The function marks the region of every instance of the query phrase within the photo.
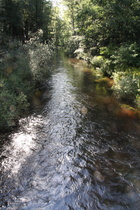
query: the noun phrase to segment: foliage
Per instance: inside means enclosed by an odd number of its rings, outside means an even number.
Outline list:
[[[65,43],[65,47],[64,51],[66,54],[67,55],[71,57],[75,57],[76,55],[75,54],[75,50],[79,48],[79,44],[81,40],[81,37],[75,36],[71,36],[71,38],[69,38],[69,40]]]
[[[32,74],[29,67],[29,60],[27,55],[27,51],[25,51],[23,47],[19,45],[19,43],[15,41],[14,42],[10,41],[9,44],[9,48],[7,52],[6,53],[6,48],[5,50],[1,56],[1,62],[0,69],[1,73],[0,78],[0,101],[1,105],[0,110],[0,116],[1,120],[0,125],[0,129],[7,129],[15,125],[15,123],[18,119],[26,110],[29,105],[28,100],[31,95],[33,91],[32,86]],[[7,48],[7,45],[3,47]]]
[[[0,55],[1,55],[0,60],[0,105],[1,103],[0,112],[0,130],[9,129],[17,124],[19,117],[23,116],[28,109],[31,103],[29,103],[34,92],[37,84],[43,81],[43,78],[46,79],[49,71],[50,62],[52,58],[53,52],[52,46],[44,45],[39,43],[39,39],[35,33],[31,40],[27,45],[22,45],[17,41],[9,41],[6,46],[3,46],[3,51]],[[34,41],[32,40],[34,36]]]
[[[47,78],[49,75],[51,71],[51,69],[52,57],[54,53],[53,49],[53,45],[52,44],[48,45],[40,44],[42,43],[37,43],[37,45],[33,42],[33,47],[32,44],[29,48],[30,63],[30,67],[32,74],[32,78],[34,81],[36,83],[44,81],[44,78]],[[34,45],[36,45],[36,49],[34,46]]]
[[[49,38],[50,40],[50,34],[51,16],[51,12],[52,6],[50,2],[51,1],[39,0],[10,0],[1,0],[0,5],[0,10],[1,22],[0,29],[1,33],[5,33],[5,34],[13,37],[18,39],[22,42],[24,43],[24,41],[29,39],[29,35],[39,29],[43,29],[43,41],[48,41]]]
[[[104,63],[105,62],[103,56],[94,56],[91,61],[90,61],[93,66],[96,67],[101,67]]]
[[[64,19],[69,23],[74,21],[74,31],[77,36],[83,36],[84,38],[83,46],[81,48],[79,43],[76,45],[71,41],[66,49],[67,51],[70,50],[70,55],[73,56],[76,54],[78,58],[84,59],[91,63],[96,69],[100,69],[104,75],[114,78],[115,83],[113,87],[115,93],[118,97],[127,99],[135,101],[138,105],[139,97],[139,80],[140,58],[140,38],[139,34],[140,30],[140,2],[136,0],[112,0],[114,1],[106,0],[102,1],[92,0],[83,0],[79,1],[73,0],[66,3],[68,7],[69,11],[69,20],[71,17],[71,21]],[[77,46],[77,49],[74,48]]]
[[[30,99],[38,84],[44,80],[49,73],[50,69],[50,64],[52,57],[54,48],[53,45],[53,41],[51,45],[50,43],[53,38],[52,32],[53,28],[51,27],[52,19],[52,5],[50,1],[42,0],[0,0],[0,39],[1,48],[0,55],[0,97],[1,105],[0,114],[1,120],[0,125],[0,129],[4,128],[9,129],[10,127],[15,125],[15,121],[28,109]],[[47,43],[47,45],[43,45],[42,43]],[[25,43],[27,45],[21,45]]]
[[[0,127],[1,129],[6,128],[12,125],[15,125],[15,123],[13,123],[14,117],[15,117],[14,108],[12,112],[10,110],[10,106],[15,107],[16,103],[15,104],[16,99],[15,101],[15,95],[10,93],[9,91],[4,90],[0,92],[0,104],[1,102],[0,111],[0,119],[1,117],[0,123]]]
[[[139,89],[140,83],[139,85],[140,79],[140,75],[139,73],[131,74],[133,73],[129,71],[125,72],[122,72],[123,71],[119,72],[114,72],[113,74],[114,84],[112,88],[113,88],[114,92],[115,95],[121,98],[125,98],[125,99],[127,98],[129,100],[134,101],[136,97],[138,98],[139,93]]]
[[[66,54],[72,57],[77,56],[90,62],[96,69],[100,69],[104,75],[112,76],[114,80],[113,90],[116,95],[121,98],[127,98],[134,101],[138,104],[140,99],[139,94],[139,90],[140,86],[139,82],[140,56],[140,38],[139,34],[140,30],[140,2],[136,0],[106,0],[102,1],[92,0],[63,0],[67,9],[62,19],[59,15],[60,11],[56,8],[52,9],[52,5],[50,1],[42,0],[0,0],[0,42],[1,46],[0,57],[0,100],[1,104],[0,113],[1,120],[0,124],[0,128],[8,128],[15,124],[15,120],[29,107],[29,100],[37,84],[43,81],[49,73],[51,69],[50,65],[55,48],[63,47]],[[27,44],[22,46],[23,42]],[[13,38],[11,42],[11,37]]]
[[[140,94],[137,94],[136,96],[135,103],[139,109],[140,107]]]
[[[112,59],[112,62],[116,65],[114,66],[121,68],[119,69],[124,69],[129,66],[134,67],[134,65],[137,69],[140,65],[140,50],[139,46],[135,43],[131,43],[133,44],[125,44],[121,46],[119,47],[121,48],[116,49],[112,55],[111,54],[110,59]]]
[[[104,76],[106,76],[111,77],[113,72],[114,72],[114,65],[113,65],[111,60],[109,59],[104,59],[104,61],[101,66],[100,69]]]
[[[139,68],[140,64],[140,50],[139,46],[135,41],[135,43],[128,44],[130,43],[124,43],[123,45],[117,46],[113,45],[109,45],[105,47],[101,47],[100,50],[100,54],[104,56],[104,57],[109,59],[111,64],[113,68],[112,70],[113,72],[114,68],[118,71],[119,69],[119,71],[123,70],[124,71],[129,67],[134,67]]]
[[[67,21],[69,25],[69,26],[72,36],[76,35],[77,25],[76,19],[78,8],[79,10],[79,2],[80,2],[82,1],[72,0],[63,0],[64,4],[67,6],[68,10],[66,10],[66,15]]]
[[[74,9],[72,14],[74,14],[75,25],[77,35],[84,36],[85,38],[85,43],[86,47],[90,50],[92,48],[96,48],[98,55],[99,53],[98,49],[100,49],[101,54],[110,59],[113,64],[125,63],[132,66],[140,65],[137,62],[139,58],[138,58],[140,37],[139,38],[140,24],[140,2],[136,0],[126,0],[120,1],[116,0],[112,1],[106,0],[107,1],[87,0],[79,1],[73,0],[72,2],[68,1],[67,5],[69,9],[74,7],[71,5],[75,5]]]
[[[64,46],[64,45],[67,41],[70,36],[70,34],[68,26],[66,22],[60,17],[59,17],[61,13],[60,9],[57,7],[56,6],[53,10],[53,14],[52,12],[53,17],[51,23],[52,27],[52,31],[51,34],[53,39],[52,39],[56,48],[57,48]]]
[[[16,120],[18,120],[20,115],[21,117],[23,114],[27,109],[29,105],[29,103],[27,101],[27,96],[22,92],[18,95],[9,90],[6,90],[2,89],[2,91],[0,93],[0,104],[1,102],[0,111],[0,119],[1,117],[0,125],[0,129],[7,129],[12,126],[15,126]]]

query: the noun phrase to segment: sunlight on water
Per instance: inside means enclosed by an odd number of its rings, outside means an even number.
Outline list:
[[[96,88],[98,84],[93,82],[94,78],[87,69],[83,71],[82,67],[77,67],[77,61],[73,60],[72,64],[65,63],[56,68],[51,77],[49,94],[50,98],[44,105],[43,109],[40,108],[40,115],[34,114],[20,121],[20,126],[19,130],[9,136],[10,141],[4,145],[1,157],[2,163],[2,172],[0,175],[1,181],[0,185],[2,193],[0,195],[0,207],[4,210],[19,210],[32,210],[36,209],[45,210],[84,210],[100,209],[107,210],[137,210],[140,203],[139,165],[140,161],[139,151],[140,147],[137,130],[135,130],[136,119],[130,118],[126,115],[122,117],[122,110],[117,101],[99,86]],[[76,68],[73,66],[76,61]]]
[[[19,170],[21,165],[25,162],[26,158],[31,155],[32,151],[32,150],[35,146],[35,144],[33,140],[34,137],[35,139],[35,136],[27,134],[21,133],[22,134],[18,134],[18,136],[14,136],[12,146],[14,148],[16,148],[16,150],[14,149],[9,160],[11,167],[11,172],[14,173],[18,173]],[[19,156],[18,161],[19,162],[16,162],[17,158],[17,156]],[[22,159],[21,157],[22,155]]]
[[[23,131],[19,131],[19,133],[14,133],[16,134],[11,135],[11,142],[6,147],[5,145],[4,151],[2,154],[8,158],[4,159],[2,164],[4,168],[4,171],[8,171],[10,170],[11,175],[13,174],[17,174],[24,163],[29,156],[35,151],[36,147],[36,141],[35,143],[36,135],[36,127],[40,122],[40,118],[34,117],[32,120],[32,118],[20,120],[22,121],[20,123],[22,124],[23,122],[26,123],[26,126],[24,126],[24,130]],[[8,157],[7,157],[7,153],[8,153]],[[9,151],[10,153],[10,155],[9,156]],[[10,151],[8,150],[12,150]]]

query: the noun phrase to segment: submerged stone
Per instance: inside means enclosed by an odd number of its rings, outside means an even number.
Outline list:
[[[99,181],[102,182],[106,179],[105,178],[99,171],[95,171],[94,174],[95,178]]]
[[[81,113],[84,115],[86,115],[88,111],[88,110],[84,105],[81,109]]]

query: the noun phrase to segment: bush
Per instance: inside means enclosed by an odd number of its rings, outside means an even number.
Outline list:
[[[0,110],[0,119],[1,117],[0,124],[0,128],[3,129],[7,129],[11,127],[16,125],[16,122],[19,118],[19,116],[22,116],[24,111],[28,109],[29,103],[27,101],[27,97],[23,94],[25,93],[20,93],[18,96],[10,91],[8,90],[2,90],[0,94],[0,105],[1,103]]]
[[[30,63],[30,67],[32,74],[33,77],[32,77],[35,83],[41,82],[45,79],[44,78],[48,77],[51,71],[52,58],[54,54],[53,47],[50,45],[39,44],[39,42],[36,46],[34,42],[29,48]]]
[[[23,116],[23,115],[30,105],[29,102],[38,83],[40,84],[49,72],[50,68],[50,62],[53,54],[53,50],[48,45],[44,45],[39,43],[28,43],[22,46],[21,44],[15,41],[11,42],[10,40],[9,45],[7,43],[3,48],[2,54],[0,54],[0,105],[1,103],[0,111],[0,130],[5,129],[9,129],[14,126],[15,126],[17,121],[18,121],[19,117]]]
[[[101,47],[100,50],[100,54],[104,56],[105,58],[109,59],[111,65],[118,71],[124,71],[129,67],[134,67],[139,68],[140,64],[140,48],[136,43],[126,44],[125,43],[120,46],[119,47],[111,45],[108,45],[108,47]]]
[[[80,42],[82,42],[83,38],[82,36],[71,36],[65,44],[64,49],[65,54],[70,57],[76,57],[77,56],[75,52],[78,48],[79,49]]]
[[[108,47],[101,47],[100,49],[100,53],[103,57],[104,55],[104,61],[105,61],[101,67],[102,72],[105,74],[111,75],[114,71],[121,71],[119,72],[125,71],[129,68],[139,68],[140,64],[140,48],[136,43],[126,44],[125,43],[120,46],[119,47],[111,45],[108,45]]]
[[[93,66],[95,67],[99,67],[100,68],[104,63],[105,62],[103,56],[95,56],[90,60],[92,61],[90,61]]]
[[[137,94],[136,96],[135,103],[139,109],[140,107],[140,94]],[[139,91],[140,91],[140,90],[139,89]]]
[[[3,57],[1,57],[1,62],[0,69],[1,73],[0,82],[0,105],[1,103],[0,110],[0,130],[4,129],[8,129],[16,125],[16,123],[18,120],[20,116],[22,116],[29,106],[28,100],[32,93],[33,92],[32,75],[29,65],[29,61],[28,54],[22,46],[17,46],[17,42],[13,42],[8,50],[9,51],[3,50]]]
[[[137,67],[137,69],[140,65],[140,50],[139,46],[135,43],[131,44],[125,44],[121,46],[116,50],[114,52],[112,56],[110,57],[112,61],[116,66],[120,68],[120,70],[124,70],[129,66],[133,67]]]
[[[0,123],[0,127],[1,129],[10,127],[11,126],[15,125],[15,121],[14,123],[15,117],[15,110],[16,104],[15,95],[13,94],[11,94],[11,92],[7,90],[3,90],[0,94],[0,105],[1,103],[0,110],[0,119],[1,117]],[[10,111],[10,107],[14,109],[12,109]]]
[[[101,66],[100,69],[103,74],[103,75],[111,77],[113,72],[114,72],[114,66],[111,60],[109,59],[104,59],[104,61]]]
[[[139,93],[139,88],[140,74],[135,74],[131,72],[127,72],[129,71],[125,72],[114,72],[113,74],[114,84],[112,88],[113,88],[114,92],[115,95],[120,98],[129,99],[127,100],[135,101],[136,97],[138,97]]]

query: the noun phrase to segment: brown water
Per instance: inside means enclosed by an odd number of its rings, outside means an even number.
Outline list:
[[[42,210],[108,210],[126,210],[124,209],[138,210],[140,205],[140,154],[139,123],[137,119],[127,116],[119,114],[119,107],[118,103],[104,87],[96,84],[95,80],[98,76],[93,76],[87,68],[82,63],[75,60],[58,58],[57,65],[55,64],[49,84],[50,88],[49,97],[44,105],[35,110],[33,114],[27,118],[21,120],[19,129],[11,134],[7,137],[1,137],[1,163],[0,186],[1,190],[0,199],[0,206],[2,210],[8,209],[9,210],[33,210],[37,209]],[[48,90],[44,95],[44,99],[48,93]]]

